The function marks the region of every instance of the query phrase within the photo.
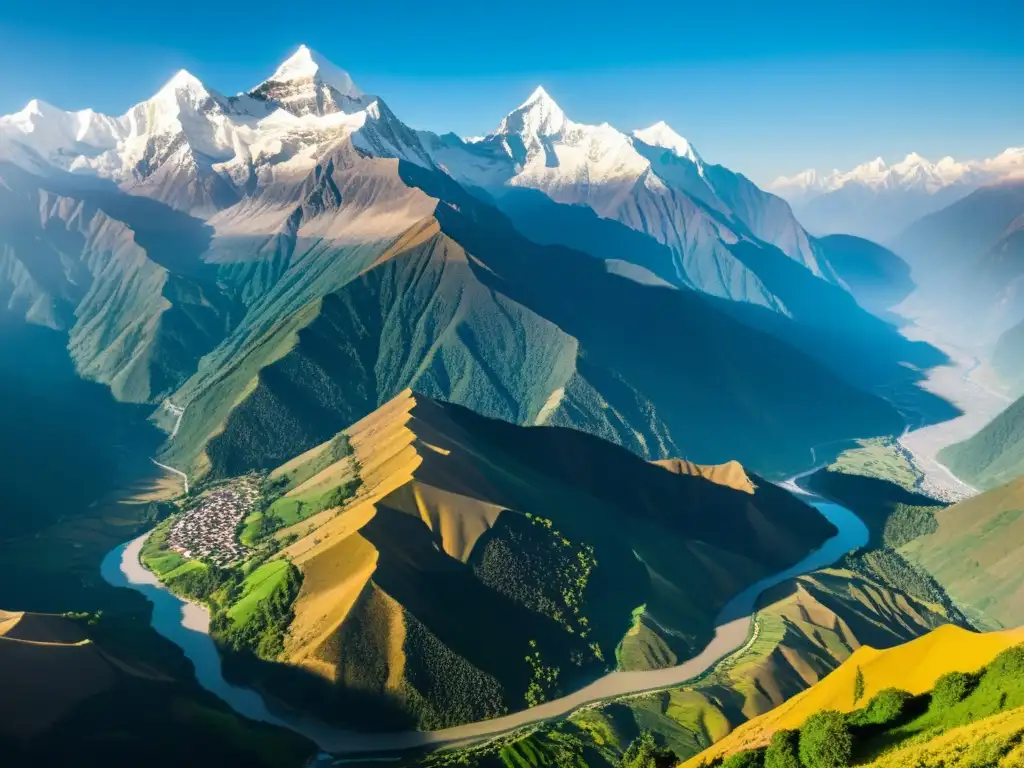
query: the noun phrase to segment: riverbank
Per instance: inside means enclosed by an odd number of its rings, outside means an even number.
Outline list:
[[[209,633],[209,613],[205,607],[179,599],[164,588],[155,575],[144,568],[139,559],[145,535],[112,550],[104,561],[100,572],[108,583],[137,590],[154,604],[152,623],[157,631],[179,646],[195,665],[197,679],[203,687],[219,696],[240,714],[255,720],[285,726],[315,741],[322,750],[335,754],[383,753],[474,742],[566,716],[586,706],[620,697],[676,687],[701,676],[748,643],[754,607],[762,592],[782,582],[833,563],[849,551],[867,543],[868,530],[854,513],[836,504],[811,497],[810,501],[840,532],[795,565],[749,586],[729,601],[719,613],[714,638],[698,656],[678,666],[665,669],[610,673],[572,694],[523,711],[490,720],[430,732],[360,733],[335,727],[305,716],[272,713],[258,692],[228,683],[223,677],[219,652]]]
[[[952,503],[977,494],[977,490],[954,475],[937,457],[940,450],[974,435],[1010,404],[1011,399],[1000,390],[990,369],[975,352],[948,342],[927,325],[911,324],[901,330],[909,340],[926,342],[946,353],[950,359],[949,364],[931,370],[922,387],[955,405],[963,414],[951,420],[909,431],[899,439],[899,443],[910,455],[924,477],[920,487],[921,492],[938,499]]]

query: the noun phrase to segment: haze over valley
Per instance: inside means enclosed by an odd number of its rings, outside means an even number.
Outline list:
[[[781,177],[764,188],[692,145],[683,125],[621,126],[574,117],[546,87],[526,88],[479,137],[419,129],[325,56],[302,44],[252,86],[232,95],[182,69],[119,115],[33,101],[0,119],[0,453],[7,470],[0,505],[0,656],[0,750],[13,765],[356,765],[605,768],[941,765],[973,744],[998,768],[1022,765],[1024,580],[1020,566],[1024,527],[1024,150],[1012,147],[985,160],[877,160],[849,170]]]

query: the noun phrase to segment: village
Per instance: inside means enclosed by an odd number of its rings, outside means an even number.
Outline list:
[[[247,550],[238,540],[236,533],[238,524],[250,513],[259,495],[259,485],[255,478],[241,478],[214,490],[205,495],[196,507],[183,515],[172,527],[168,536],[168,547],[187,558],[201,559],[221,567],[229,566],[246,556]]]

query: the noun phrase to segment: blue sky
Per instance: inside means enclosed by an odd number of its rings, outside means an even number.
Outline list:
[[[725,164],[761,182],[808,167],[844,168],[880,155],[893,162],[913,150],[927,156],[981,157],[1024,143],[1024,3],[1014,0],[949,3],[863,0],[842,11],[829,2],[606,2],[510,3],[394,1],[316,3],[104,0],[4,0],[0,14],[0,113],[14,112],[35,96],[67,109],[90,106],[115,114],[155,92],[178,68],[186,68],[216,90],[231,94],[256,84],[302,42],[351,72],[362,89],[382,95],[401,118],[416,127],[469,135],[486,132],[541,83],[574,119],[632,129],[663,119],[692,141],[707,160]]]

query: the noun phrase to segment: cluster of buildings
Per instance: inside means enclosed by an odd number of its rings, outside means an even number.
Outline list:
[[[244,557],[247,549],[238,541],[236,534],[237,526],[251,511],[259,495],[259,485],[254,479],[244,478],[210,492],[202,498],[197,507],[183,515],[171,528],[168,537],[168,546],[185,557],[205,560],[219,566],[227,566]]]

